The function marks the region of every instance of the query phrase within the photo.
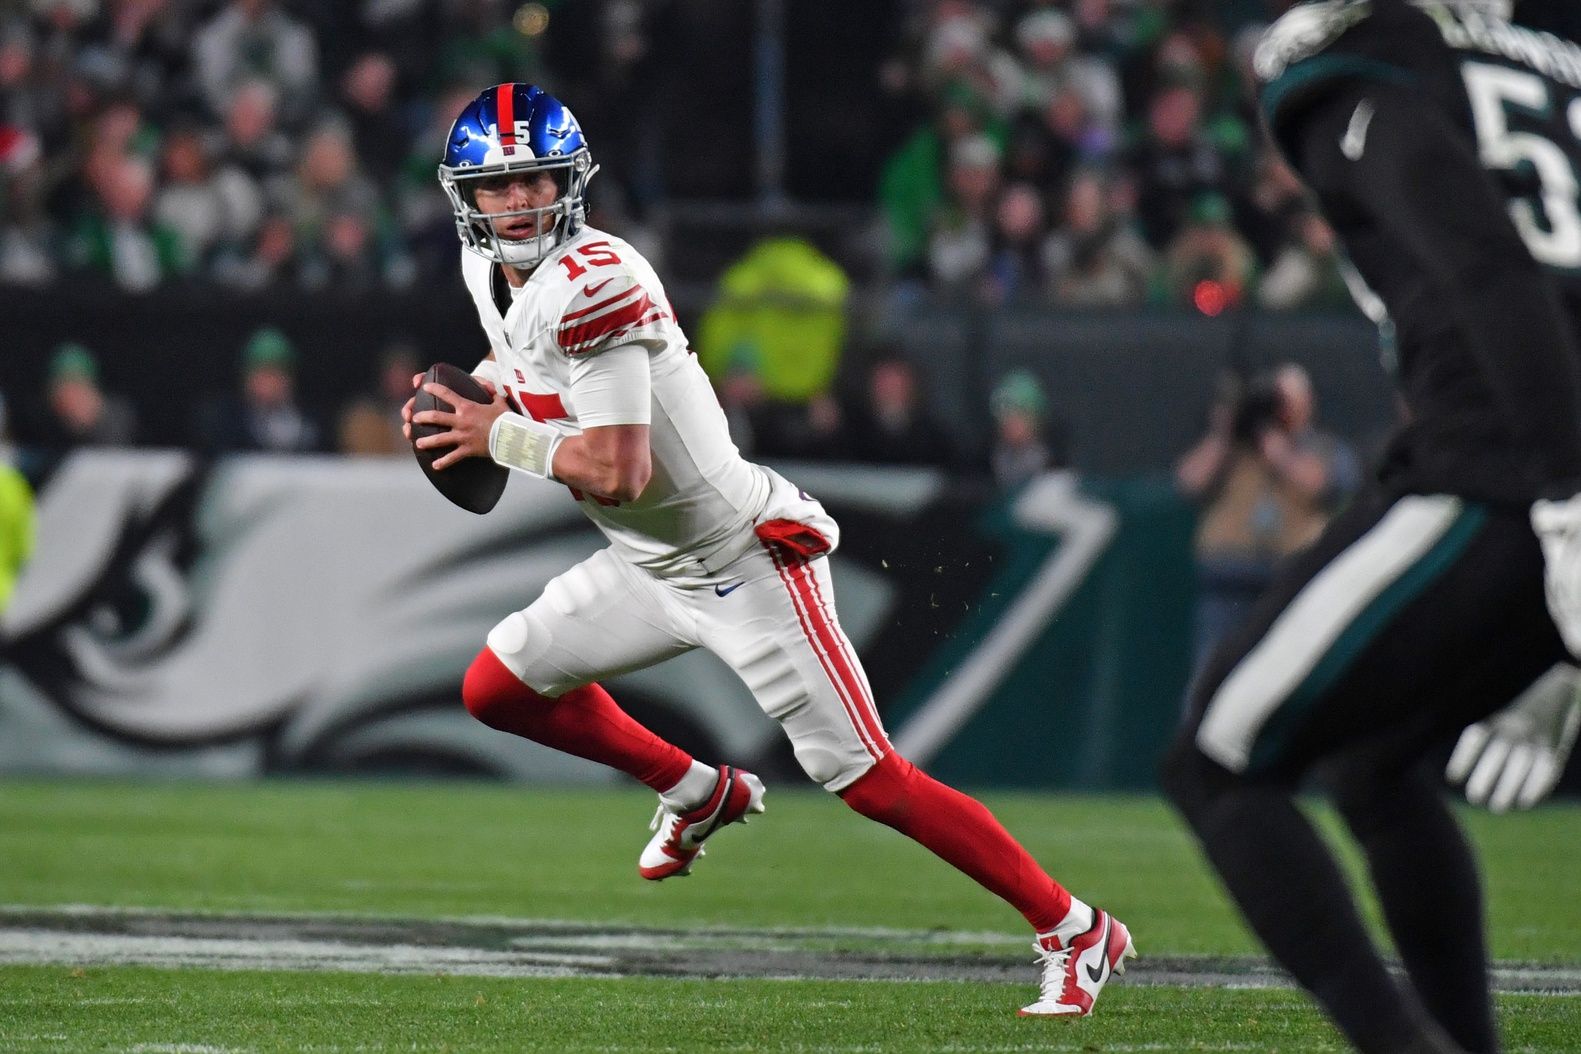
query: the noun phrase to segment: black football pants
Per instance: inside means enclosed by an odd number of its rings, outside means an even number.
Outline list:
[[[1163,783],[1246,918],[1273,955],[1317,998],[1357,1048],[1367,1052],[1497,1050],[1488,983],[1480,887],[1474,858],[1443,798],[1437,773],[1423,759],[1466,725],[1504,706],[1565,654],[1543,600],[1541,552],[1523,509],[1503,509],[1442,495],[1393,495],[1375,486],[1335,520],[1313,548],[1289,560],[1244,627],[1220,645],[1192,690],[1186,723],[1164,762]],[[1362,849],[1410,983],[1398,986],[1373,946],[1332,856],[1292,799],[1304,778],[1320,776]]]

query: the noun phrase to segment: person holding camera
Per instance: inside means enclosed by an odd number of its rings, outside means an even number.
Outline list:
[[[1198,669],[1216,642],[1237,625],[1252,601],[1266,588],[1277,560],[1314,542],[1341,500],[1358,485],[1360,472],[1356,456],[1342,440],[1315,427],[1315,397],[1309,374],[1299,365],[1288,363],[1246,382],[1229,382],[1210,413],[1210,429],[1176,464],[1176,483],[1180,490],[1202,507],[1194,544],[1199,578],[1199,598],[1195,631],[1194,664]]]

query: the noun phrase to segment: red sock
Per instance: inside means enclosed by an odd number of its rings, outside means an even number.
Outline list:
[[[567,692],[555,699],[541,696],[515,676],[490,649],[484,648],[467,671],[461,692],[468,712],[488,726],[620,770],[659,792],[672,788],[687,772],[693,759],[685,752],[663,740],[627,715],[600,685],[590,684]]]
[[[1071,895],[1050,877],[980,802],[931,778],[892,750],[839,796],[855,811],[906,834],[1016,908],[1040,934],[1052,931],[1071,909]]]

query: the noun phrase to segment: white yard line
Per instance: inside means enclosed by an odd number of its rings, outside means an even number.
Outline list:
[[[496,919],[437,920],[335,915],[202,915],[149,911],[125,911],[77,905],[62,910],[0,905],[0,965],[41,964],[84,967],[131,965],[229,970],[333,971],[376,974],[438,974],[520,978],[657,976],[791,980],[938,981],[1008,982],[1017,979],[1019,962],[990,949],[1007,942],[1005,935],[886,929],[648,929],[546,920]],[[1142,959],[1126,980],[1131,984],[1252,989],[1288,988],[1291,982],[1265,960],[1252,957],[1158,956]],[[1499,991],[1581,997],[1581,966],[1505,962],[1494,965],[1493,976]]]

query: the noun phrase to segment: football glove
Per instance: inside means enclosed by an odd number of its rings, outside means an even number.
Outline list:
[[[1549,670],[1507,708],[1464,730],[1446,768],[1446,777],[1455,784],[1464,781],[1467,800],[1501,814],[1513,807],[1528,809],[1548,795],[1559,780],[1581,724],[1581,669],[1562,663]]]

